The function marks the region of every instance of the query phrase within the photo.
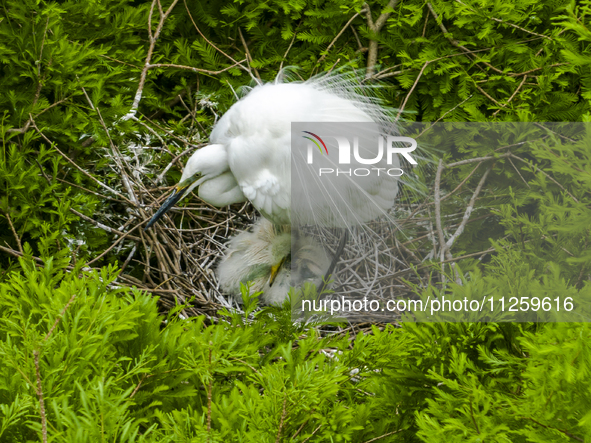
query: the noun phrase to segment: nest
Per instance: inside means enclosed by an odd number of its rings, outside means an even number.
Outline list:
[[[156,185],[163,181],[164,173],[172,168],[180,168],[191,153],[202,145],[191,145],[187,140],[185,149],[175,142],[179,152],[169,152],[134,143],[109,151],[108,155],[119,157],[110,164],[122,181],[111,185],[132,197],[118,202],[125,205],[125,211],[105,212],[100,224],[104,227],[107,220],[123,227],[115,232],[114,244],[110,248],[126,259],[122,261],[119,283],[141,289],[158,296],[162,310],[168,310],[180,304],[185,305],[184,314],[188,316],[204,314],[211,318],[222,308],[240,309],[240,305],[230,296],[221,292],[215,269],[225,250],[225,245],[232,236],[251,228],[258,215],[255,209],[248,203],[221,208],[214,207],[203,201],[194,193],[185,199],[187,206],[174,207],[157,223],[145,232],[143,227],[166,198],[172,187]],[[396,219],[394,230],[391,222],[376,221],[361,229],[353,229],[333,274],[332,297],[343,296],[354,299],[370,295],[382,299],[398,299],[413,296],[413,285],[429,284],[430,274],[421,261],[429,251],[423,246],[432,236],[432,226],[426,220],[428,195],[424,203],[411,205],[399,204],[391,212],[390,220]],[[324,230],[320,235],[329,252],[334,254],[341,234],[338,230]],[[353,313],[351,320],[359,321],[378,320]],[[391,321],[396,318],[395,313],[389,312],[378,321]],[[155,165],[165,164],[165,168],[156,174]],[[423,270],[423,274],[415,272],[417,268]]]
[[[161,220],[146,232],[141,229],[135,230],[136,240],[128,240],[129,254],[123,263],[119,281],[123,284],[136,287],[158,296],[163,310],[168,310],[180,304],[185,305],[184,314],[190,316],[203,314],[213,319],[220,308],[240,309],[240,305],[230,296],[221,292],[215,269],[225,250],[225,245],[232,236],[251,228],[258,215],[257,211],[248,203],[218,209],[202,201],[195,193],[186,198],[187,206],[174,208]],[[445,281],[442,266],[433,267],[433,259],[439,258],[439,241],[436,224],[433,220],[434,193],[412,203],[400,200],[391,211],[387,220],[376,220],[361,228],[352,228],[350,238],[340,256],[332,277],[331,293],[327,299],[344,297],[350,300],[369,298],[384,301],[416,298],[417,289]],[[142,206],[141,213],[143,218],[137,226],[144,225],[167,197],[170,187],[139,187],[143,182],[135,180],[133,184],[141,190],[135,193]],[[351,322],[392,322],[399,318],[400,312],[389,310],[372,313],[351,311],[343,314]],[[337,230],[307,233],[319,237],[330,253],[335,254],[342,232]],[[446,216],[445,233],[464,228],[463,211]],[[168,167],[181,168],[179,160],[199,147],[194,146],[174,156]],[[442,263],[452,262],[463,257],[449,260],[450,253],[446,250]],[[122,154],[121,165],[127,165],[130,157]],[[126,213],[133,214],[134,208],[128,207]]]
[[[113,201],[92,219],[77,213],[86,221],[113,234],[113,244],[88,263],[94,264],[107,254],[117,255],[120,265],[119,284],[137,288],[158,296],[161,308],[164,312],[182,303],[185,316],[205,315],[214,321],[220,308],[241,308],[236,300],[220,291],[215,269],[224,252],[227,241],[239,232],[250,229],[258,215],[255,209],[248,203],[218,209],[203,201],[194,193],[183,200],[187,206],[175,207],[150,229],[144,232],[143,227],[167,197],[172,187],[164,185],[164,176],[170,169],[180,169],[188,157],[203,145],[168,134],[158,136],[159,145],[171,148],[153,148],[153,140],[144,136],[142,142],[105,148],[105,155],[111,158],[109,176],[118,178],[107,182],[99,182],[100,186],[113,192],[116,198],[107,197],[104,202]],[[440,190],[441,171],[455,166],[440,163],[430,191],[418,199],[400,199],[390,213],[390,222],[375,220],[362,229],[354,229],[333,273],[332,293],[328,298],[344,296],[353,300],[369,296],[383,301],[414,298],[418,289],[446,281],[455,262],[465,257],[452,257],[449,246],[463,231],[466,224],[484,217],[469,217],[487,174],[483,175],[465,208],[442,218],[440,201],[460,192],[461,185],[442,198]],[[345,316],[351,321],[394,322],[400,313],[390,311],[371,314],[352,312]],[[329,252],[334,253],[341,234],[336,230],[326,230],[321,234]],[[482,257],[492,251],[486,250],[470,255]],[[473,159],[477,167],[489,159]],[[168,144],[162,139],[168,135]]]
[[[193,192],[184,201],[188,206],[173,207],[162,219],[145,232],[143,227],[164,201],[172,188],[165,186],[153,187],[146,183],[149,178],[136,176],[133,183],[140,191],[135,193],[142,209],[126,207],[128,215],[138,211],[142,217],[135,234],[140,238],[127,245],[129,254],[123,263],[119,279],[122,284],[136,287],[158,296],[161,307],[165,312],[181,304],[186,306],[182,313],[187,316],[205,315],[211,318],[222,308],[238,308],[236,302],[220,291],[215,269],[224,252],[227,240],[241,231],[248,230],[256,218],[256,210],[248,203],[221,208],[214,207],[203,201]],[[192,145],[187,142],[188,147],[179,154],[152,151],[148,148],[143,149],[142,155],[150,157],[152,164],[163,164],[162,157],[173,157],[164,170],[182,167],[181,162],[202,145]],[[129,166],[129,156],[122,155],[122,167]],[[155,180],[163,180],[164,175],[161,171]]]
[[[185,316],[205,315],[214,320],[220,308],[240,308],[236,301],[220,291],[215,269],[225,250],[224,244],[234,235],[251,227],[258,215],[249,203],[222,208],[212,207],[194,194],[185,199],[187,206],[173,208],[156,225],[144,232],[143,227],[163,202],[172,188],[165,183],[165,177],[170,170],[179,170],[193,152],[205,144],[180,136],[159,124],[143,122],[132,115],[130,119],[147,128],[143,134],[121,134],[121,138],[134,141],[115,143],[101,118],[101,123],[108,137],[108,145],[96,148],[99,156],[107,159],[106,166],[87,171],[64,153],[33,123],[36,130],[66,160],[95,183],[99,192],[82,189],[101,197],[105,203],[92,218],[70,208],[82,220],[113,235],[111,245],[87,263],[92,267],[116,259],[120,265],[119,284],[137,288],[158,296],[163,311],[182,305]],[[346,297],[353,300],[369,297],[383,301],[413,298],[423,288],[452,279],[462,282],[454,266],[457,261],[469,257],[481,258],[492,252],[492,248],[456,257],[452,256],[451,247],[463,233],[467,224],[489,216],[490,213],[474,215],[477,200],[494,162],[502,158],[526,161],[509,152],[462,161],[445,165],[440,159],[422,196],[406,195],[402,192],[390,213],[388,222],[372,221],[363,229],[354,229],[334,272],[331,297]],[[451,192],[442,192],[442,171],[460,167],[473,170]],[[352,321],[392,322],[400,315],[389,309],[383,313],[350,312],[346,317]],[[321,234],[330,252],[335,253],[340,234],[335,230],[327,230]],[[19,252],[2,248],[18,256]],[[447,199],[445,212],[441,205]],[[496,151],[507,148],[501,145]]]
[[[194,194],[185,199],[187,206],[173,208],[156,225],[144,232],[143,227],[163,202],[172,188],[164,183],[165,174],[172,169],[181,169],[188,156],[204,145],[178,136],[159,126],[153,128],[145,125],[154,136],[136,135],[137,141],[118,146],[109,138],[110,145],[102,149],[102,154],[109,159],[107,169],[86,171],[54,145],[58,153],[95,182],[102,193],[83,189],[101,197],[106,204],[91,218],[71,208],[82,220],[113,235],[112,244],[88,262],[88,266],[99,265],[116,258],[120,265],[119,284],[140,289],[158,296],[163,312],[182,304],[185,316],[205,315],[213,321],[221,308],[240,308],[236,300],[221,292],[215,271],[218,262],[225,252],[225,243],[238,232],[250,229],[259,214],[249,203],[220,208],[209,205]],[[423,288],[453,279],[461,283],[461,279],[454,267],[457,261],[470,257],[481,259],[492,252],[493,248],[453,257],[451,248],[468,224],[490,216],[489,211],[475,211],[477,200],[494,162],[501,158],[523,160],[511,153],[470,159],[445,165],[440,161],[426,193],[419,198],[404,198],[404,191],[390,213],[390,220],[396,220],[394,225],[378,220],[367,225],[367,229],[354,229],[334,272],[331,298],[344,296],[354,300],[369,296],[383,301],[413,298]],[[444,170],[475,165],[464,180],[450,192],[441,192],[441,178]],[[393,322],[401,314],[390,310],[371,314],[352,312],[345,316],[350,322]],[[330,252],[334,253],[340,236],[337,230],[328,230],[321,234]],[[7,252],[20,257],[20,252],[2,248]],[[375,241],[367,241],[368,232],[372,232]],[[445,199],[447,207],[443,216],[442,203]],[[39,130],[45,141],[52,142]],[[480,175],[474,174],[482,164]]]

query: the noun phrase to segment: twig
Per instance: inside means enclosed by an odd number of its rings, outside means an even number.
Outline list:
[[[451,196],[464,185],[475,172],[479,167],[482,163],[483,162],[479,162],[473,169],[464,179],[461,183],[456,186],[456,188],[441,199],[442,202]]]
[[[234,357],[232,359],[237,361],[247,366],[254,372],[258,374],[260,374],[260,372],[255,368],[253,366],[246,362],[241,359]]]
[[[122,273],[128,265],[130,261],[131,261],[137,250],[137,242],[133,247],[128,256],[122,265],[120,269],[121,274]]]
[[[519,76],[531,74],[531,73],[545,68],[549,68],[567,65],[571,64],[569,63],[557,63],[555,64],[542,66],[537,68],[531,69],[531,70],[520,73],[507,73],[507,75],[512,76]]]
[[[309,418],[305,420],[291,437],[291,439],[289,440],[293,441],[297,435],[298,435],[308,422],[309,422],[310,418]],[[313,409],[312,412],[314,411]]]
[[[351,30],[358,44],[358,51],[355,52],[365,52],[369,49],[368,48],[364,48],[362,44],[358,34],[354,26],[351,26]]]
[[[522,175],[518,169],[512,161],[510,157],[508,159],[511,164],[517,173],[524,183],[528,188],[532,188],[530,186],[525,179],[524,179]]]
[[[142,67],[126,62],[113,58],[103,54],[98,55],[104,58],[130,67],[134,69],[140,70],[143,68]],[[77,42],[72,42],[75,43],[79,43]]]
[[[202,33],[194,20],[192,15],[188,7],[186,0],[183,0],[186,9],[189,17],[196,30],[199,34],[209,45],[232,61],[233,63],[238,64],[238,62],[232,57],[217,47],[216,45],[206,38],[204,34]],[[247,68],[245,68],[241,66],[241,68],[245,69]]]
[[[514,154],[509,153],[505,153],[497,156],[490,156],[480,157],[469,159],[463,160],[445,165],[446,168],[451,168],[467,164],[486,161],[489,160],[494,160],[496,159],[509,157],[513,155]]]
[[[558,186],[565,192],[577,203],[579,203],[578,199],[575,197],[567,190],[557,181],[547,173],[536,166],[517,156],[513,154],[509,153],[509,157],[513,158],[527,164],[531,166],[533,166],[535,172],[540,172],[546,177]]]
[[[17,243],[18,248],[21,254],[24,255],[24,252],[22,246],[21,241],[15,229],[9,214],[8,211],[2,211],[4,212],[7,219],[12,232],[14,236]]]
[[[234,64],[220,70],[216,71],[207,70],[189,66],[173,64],[160,63],[147,65],[148,69],[157,68],[173,68],[194,71],[192,72],[203,73],[212,75],[216,75],[224,72],[243,63],[248,60],[245,59],[234,63]]]
[[[27,120],[23,126],[19,128],[12,128],[8,129],[7,133],[14,133],[18,134],[25,133],[28,129],[30,127],[31,123],[30,119],[28,120]]]
[[[470,398],[470,413],[475,429],[476,430],[478,435],[480,435],[480,430],[478,426],[474,416],[473,409],[472,401]]]
[[[405,108],[405,107],[410,96],[414,90],[418,83],[426,67],[432,62],[439,60],[440,58],[433,60],[425,62],[425,63],[421,69],[411,88],[405,98],[404,101],[399,109],[399,111],[395,119],[395,122],[397,122]]]
[[[47,443],[47,421],[41,381],[39,361],[39,350],[33,351],[37,387],[36,392],[39,400],[40,406],[40,410],[42,430],[42,439],[43,443]]]
[[[275,443],[279,443],[281,438],[281,435],[286,415],[287,415],[286,407],[287,401],[287,394],[284,399],[282,409],[282,413],[278,430],[276,438]]]
[[[492,169],[491,165],[485,172],[482,176],[473,194],[465,211],[464,215],[460,224],[456,231],[448,240],[445,244],[444,248],[450,249],[454,242],[463,232],[472,212],[474,209],[474,204],[478,195],[479,194],[486,179],[488,175]],[[437,211],[437,204],[436,209]]]
[[[149,375],[146,373],[138,383],[138,384],[131,393],[129,398],[133,398],[136,393],[137,393],[143,382]]]
[[[75,293],[71,296],[71,298],[70,299],[62,310],[52,326],[44,338],[44,342],[48,340],[51,335],[54,331],[60,321],[63,317],[67,310],[73,302],[77,296],[79,294]]]
[[[44,76],[41,76],[42,58],[44,46],[48,28],[49,21],[50,17],[48,15],[45,27],[41,44],[39,57],[36,62],[37,66],[37,87],[31,107],[31,112],[33,111],[40,97],[41,89],[42,89]],[[21,128],[14,128],[8,129],[7,133],[25,133],[28,129],[32,123],[32,119],[29,112],[29,118]]]
[[[336,61],[327,72],[326,75],[330,74],[336,66],[339,63],[341,59],[339,57]]]
[[[481,59],[475,58],[476,63],[481,63],[498,73],[503,75],[514,76],[516,77],[519,76],[527,75],[538,70],[545,68],[555,67],[564,65],[568,65],[570,63],[561,63],[545,66],[544,66],[520,73],[507,73],[502,70],[497,68],[491,64]],[[446,37],[450,43],[454,46],[463,50],[466,55],[470,53],[469,49],[464,46],[459,44],[459,42],[450,37]],[[437,22],[438,20],[438,16],[430,2],[427,5]],[[444,24],[440,21],[439,26],[442,31],[444,35],[449,33]],[[547,38],[547,36],[540,36],[541,37],[536,37],[536,39]]]
[[[374,23],[368,3],[365,4],[364,7],[367,18],[368,27],[374,38],[370,38],[368,49],[367,67],[366,74],[366,79],[370,78],[373,76],[378,57],[378,41],[375,39],[383,27],[390,16],[392,12],[383,12]],[[390,0],[388,4],[386,5],[385,10],[392,9],[396,6],[399,0]]]
[[[498,106],[502,107],[502,105],[485,91],[475,82],[474,83],[475,85],[478,90],[490,100],[492,101]]]
[[[512,23],[504,21],[504,20],[493,17],[486,17],[496,22],[508,25],[509,26],[513,27],[529,34],[533,35],[550,40],[550,41],[554,40],[551,37],[533,32]],[[461,0],[454,0],[469,9],[473,12],[477,14],[478,14],[478,12],[462,2]]]
[[[144,66],[140,75],[140,80],[138,86],[130,111],[122,118],[123,122],[129,119],[136,114],[141,100],[145,83],[147,77],[147,73],[150,68],[150,64],[154,49],[157,41],[163,28],[165,21],[179,0],[174,0],[164,14],[160,13],[159,21],[156,30],[152,33],[152,25],[151,23],[154,6],[158,2],[160,12],[162,10],[159,1],[153,0],[150,9],[148,20],[148,31],[150,43],[146,57]]]
[[[297,27],[295,31],[294,29],[294,34],[290,43],[287,49],[282,58],[279,69],[279,73],[282,70],[284,61],[285,61],[288,54],[291,49],[293,44],[294,44],[296,36],[297,36]],[[298,26],[299,28],[299,23]]]
[[[524,75],[522,80],[518,87],[517,87],[513,93],[509,98],[506,103],[501,106],[505,108],[512,100],[516,95],[521,88],[523,86],[527,79],[527,75]],[[494,118],[498,113],[499,113],[501,109],[498,109],[492,114]]]
[[[355,18],[357,18],[363,11],[362,9],[361,11],[355,14],[351,17],[340,31],[328,46],[324,52],[326,53],[316,62],[316,65],[320,64],[328,54],[329,51],[339,38],[349,26]]]
[[[387,73],[392,70],[400,67],[404,65],[402,64],[397,64],[384,69],[381,71],[375,74],[374,73],[374,78],[380,78]],[[409,69],[400,71],[398,72],[408,71],[408,70]]]
[[[47,443],[47,420],[41,381],[39,360],[40,354],[39,350],[34,350],[33,352],[37,387],[36,392],[39,400],[42,430],[42,439],[43,443]],[[75,292],[65,306],[44,338],[42,342],[46,342],[53,332],[62,318],[66,311],[77,296]]]
[[[201,145],[196,145],[188,142],[187,140],[180,137],[175,134],[169,130],[166,129],[159,125],[154,121],[149,118],[148,116],[144,115],[142,115],[142,117],[157,128],[163,131],[164,132],[170,137],[177,140],[185,145],[196,147],[203,146]],[[139,122],[139,118],[138,120],[137,117],[131,117],[129,118],[133,120]],[[167,148],[166,150],[171,156],[172,154]]]
[[[248,47],[241,30],[239,26],[238,29],[239,35],[245,50],[247,63],[249,67],[253,70],[257,78],[259,83],[263,82],[262,81],[257,69],[251,66],[251,63],[253,60]]]
[[[313,434],[311,434],[301,443],[305,443],[310,440],[310,439],[322,426],[322,424],[321,424],[311,433]]]
[[[427,25],[430,17],[429,13],[427,13],[425,19],[425,20],[421,37],[424,38],[426,34]]]
[[[363,443],[371,443],[378,440],[388,436],[396,434],[402,431],[401,429],[399,430],[390,432],[377,437],[371,439]]]
[[[378,79],[382,79],[391,77],[396,76],[403,73],[410,71],[410,69],[401,69],[403,70],[392,71],[385,74],[381,74],[379,73],[374,75],[372,78]]]
[[[84,87],[80,85],[83,92],[91,108],[97,113],[100,122],[108,138],[115,161],[120,171],[123,184],[127,190],[130,200],[134,203],[136,207],[139,207],[139,203],[131,185],[131,181],[125,169],[121,158],[121,154],[119,150],[115,145],[110,135],[110,133],[105,123],[99,108],[93,104]]]
[[[129,235],[130,231],[126,233],[110,227],[103,224],[79,212],[72,208],[69,209],[74,214],[88,222],[89,222],[101,229],[109,233],[113,233],[122,236],[128,237],[133,240],[138,241],[141,239],[138,237]]]
[[[164,177],[164,176],[177,160],[185,155],[186,155],[193,151],[195,148],[193,145],[192,147],[184,151],[173,158],[169,163],[157,177],[156,179],[156,183],[161,183]]]
[[[486,250],[468,254],[438,262],[438,265],[441,265],[462,260],[468,258],[480,255],[485,255],[496,250],[494,247],[493,247]],[[426,264],[413,268],[404,269],[393,274],[387,276],[388,279],[395,278],[411,272],[427,269],[433,266],[433,264]]]
[[[24,257],[24,254],[18,251],[5,247],[0,245],[0,251],[2,251],[18,258],[19,257]],[[40,263],[44,263],[44,262],[41,258],[37,257],[32,257],[36,262]]]
[[[440,251],[439,252],[440,257],[440,261],[443,261],[446,250],[445,244],[446,244],[442,228],[441,217],[441,206],[440,189],[441,175],[443,168],[443,160],[440,158],[439,162],[435,180],[434,192],[435,206],[435,213],[436,229],[438,234],[439,240]]]
[[[548,429],[552,429],[558,431],[571,438],[575,440],[580,442],[584,442],[584,439],[577,436],[565,430],[563,430],[553,427],[545,425],[539,422],[532,418],[528,417],[521,417],[524,419],[529,420],[538,425],[544,428]]]
[[[419,134],[416,138],[417,139],[424,133],[437,123],[442,120],[445,116],[452,112],[471,98],[473,97],[473,93],[471,95],[458,104],[454,106],[454,107],[447,111],[440,117],[434,122],[432,123]]]
[[[125,197],[125,196],[111,188],[107,185],[103,183],[99,180],[83,169],[56,147],[58,146],[55,143],[50,141],[40,130],[36,125],[36,122],[32,118],[31,123],[44,140],[54,149],[66,160],[70,163],[77,169],[85,175],[94,181],[100,186],[106,189],[112,193],[123,199],[130,204],[134,205],[134,203]]]

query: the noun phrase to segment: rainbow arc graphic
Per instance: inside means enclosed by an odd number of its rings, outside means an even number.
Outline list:
[[[321,154],[323,153],[322,149],[320,146],[321,143],[326,153],[326,155],[328,155],[328,151],[326,146],[322,139],[317,135],[311,132],[307,131],[301,131],[303,132],[311,135],[315,138],[312,138],[307,136],[303,136],[304,138],[309,140],[313,142],[318,148],[320,150]],[[318,142],[319,140],[320,144]]]

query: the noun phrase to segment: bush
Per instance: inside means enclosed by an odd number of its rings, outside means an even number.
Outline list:
[[[315,329],[291,324],[289,306],[254,311],[256,298],[251,299],[246,313],[228,313],[216,324],[205,325],[204,317],[184,318],[181,305],[164,319],[158,314],[155,298],[130,289],[112,287],[117,270],[105,267],[101,272],[69,269],[66,259],[58,258],[41,263],[21,258],[22,271],[13,271],[0,288],[0,441],[35,441],[47,431],[48,441],[327,441],[366,441],[380,436],[385,441],[553,441],[590,438],[588,373],[591,367],[590,326],[571,324],[406,323],[401,327],[373,328],[350,337],[348,333],[321,338]]]

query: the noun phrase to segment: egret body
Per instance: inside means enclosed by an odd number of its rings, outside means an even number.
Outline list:
[[[165,212],[197,186],[202,199],[216,207],[249,200],[262,215],[276,225],[315,224],[326,227],[345,227],[369,221],[385,213],[393,204],[398,188],[397,180],[381,177],[366,177],[353,183],[349,177],[337,177],[332,185],[338,192],[339,198],[335,199],[335,193],[307,192],[315,197],[297,207],[307,207],[292,217],[291,145],[292,141],[291,122],[355,122],[374,123],[379,133],[379,125],[388,121],[386,113],[376,100],[359,93],[359,85],[344,77],[333,75],[313,78],[304,82],[282,83],[278,81],[256,86],[226,112],[215,126],[210,137],[211,144],[196,151],[187,163],[180,181],[173,193],[147,225],[146,229],[153,225]],[[310,183],[313,178],[302,177],[303,184]]]
[[[262,291],[261,302],[265,304],[281,304],[287,297],[290,287],[299,287],[308,282],[320,287],[331,262],[331,256],[312,238],[305,235],[298,235],[293,241],[289,228],[276,226],[262,217],[254,225],[251,231],[242,232],[230,240],[225,254],[217,269],[218,280],[223,291],[240,299],[241,284],[251,283],[251,293]]]

